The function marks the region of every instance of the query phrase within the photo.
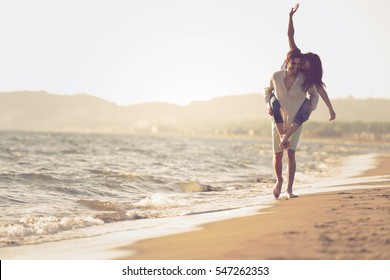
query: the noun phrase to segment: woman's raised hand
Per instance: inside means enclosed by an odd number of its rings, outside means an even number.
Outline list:
[[[291,9],[290,14],[290,16],[293,16],[296,11],[297,11],[299,7],[299,3],[298,3]]]

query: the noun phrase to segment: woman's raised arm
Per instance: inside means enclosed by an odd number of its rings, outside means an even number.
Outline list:
[[[293,20],[293,16],[299,7],[299,3],[297,3],[291,10],[289,14],[288,32],[288,36],[290,51],[298,48],[295,42],[294,37],[295,30],[294,29]]]

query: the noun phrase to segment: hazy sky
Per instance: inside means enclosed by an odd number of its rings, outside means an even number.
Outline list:
[[[0,92],[20,90],[44,90],[59,94],[87,93],[123,105],[152,101],[164,101],[179,104],[186,104],[193,100],[206,100],[219,96],[262,92],[274,71],[278,70],[288,49],[287,32],[288,12],[297,1],[283,0],[66,0],[61,1],[45,0],[0,0],[0,28],[1,32],[0,57]],[[303,52],[311,51],[321,56],[325,73],[324,78],[331,99],[352,96],[359,98],[377,97],[390,98],[389,70],[390,60],[390,0],[301,0],[301,5],[295,16],[296,42]]]

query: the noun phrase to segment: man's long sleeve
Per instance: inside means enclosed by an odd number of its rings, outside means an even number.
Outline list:
[[[274,89],[273,84],[271,79],[269,86],[264,88],[264,99],[267,104],[269,103],[271,96],[272,93]]]

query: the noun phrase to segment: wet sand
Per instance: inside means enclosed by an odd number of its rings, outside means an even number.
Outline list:
[[[377,260],[382,259],[390,260],[390,181],[389,176],[380,182],[371,184],[362,178],[369,176],[390,175],[390,155],[378,155],[378,166],[360,175],[361,184],[357,183],[359,189],[304,195],[294,199],[281,199],[265,212],[252,216],[238,218],[207,224],[200,230],[146,240],[120,248],[128,251],[129,255],[123,259],[188,260],[218,260],[235,259],[239,260],[274,259],[278,260],[291,259],[314,259],[318,260],[349,259]]]

